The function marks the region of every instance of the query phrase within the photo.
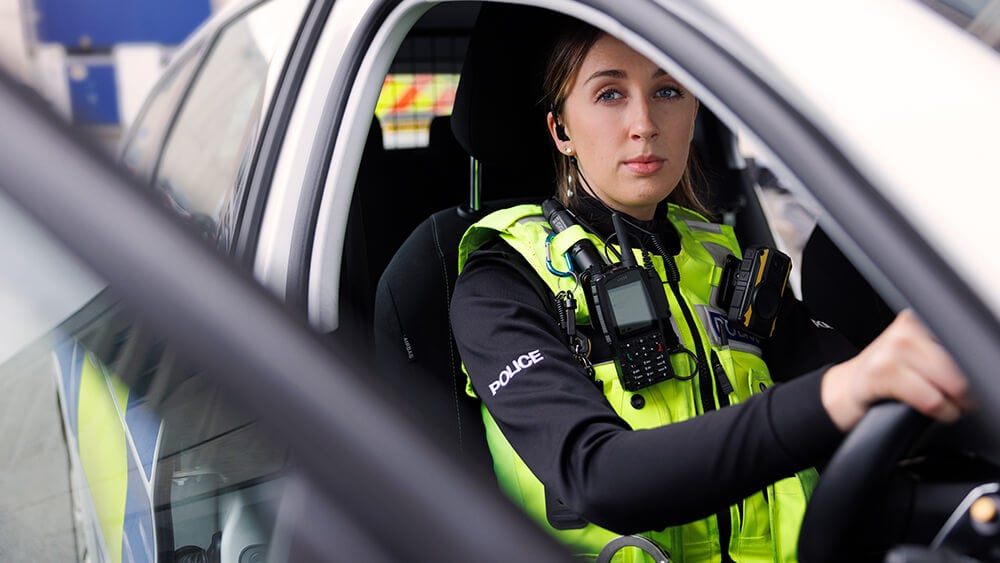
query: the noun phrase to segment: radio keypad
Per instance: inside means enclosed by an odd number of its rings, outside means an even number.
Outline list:
[[[619,361],[623,384],[626,390],[634,391],[654,384],[669,378],[672,374],[669,358],[663,345],[662,338],[657,334],[651,334],[646,336],[627,341],[622,343],[622,356]]]

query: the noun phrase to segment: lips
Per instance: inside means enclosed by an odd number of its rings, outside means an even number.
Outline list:
[[[624,166],[631,172],[635,174],[644,176],[654,174],[660,170],[664,164],[664,159],[651,155],[646,156],[641,156],[629,159],[624,162]]]

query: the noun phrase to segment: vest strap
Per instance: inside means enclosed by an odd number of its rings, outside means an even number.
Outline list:
[[[562,255],[567,252],[575,244],[580,241],[588,238],[588,233],[578,224],[574,224],[565,230],[555,235],[551,241],[551,249],[553,254]]]

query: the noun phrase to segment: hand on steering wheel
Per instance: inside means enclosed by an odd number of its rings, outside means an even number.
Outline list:
[[[844,548],[850,544],[851,527],[867,502],[888,481],[895,463],[910,447],[933,418],[951,423],[970,407],[967,380],[947,353],[909,310],[902,312],[886,330],[857,356],[828,370],[822,384],[822,400],[832,420],[842,431],[851,431],[826,468],[807,508],[800,533],[799,560],[808,563],[845,560]]]
[[[944,349],[926,329],[912,311],[904,310],[886,330],[854,358],[830,368],[824,376],[822,384],[822,402],[834,423],[843,431],[851,431],[871,405],[886,400],[897,400],[909,405],[921,413],[944,422],[953,422],[970,407],[967,379]]]

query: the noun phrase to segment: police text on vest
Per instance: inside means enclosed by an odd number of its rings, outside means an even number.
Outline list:
[[[544,358],[538,349],[525,353],[516,358],[508,365],[500,371],[498,379],[489,384],[489,389],[494,397],[500,388],[506,386],[513,377],[520,372],[542,361]]]

